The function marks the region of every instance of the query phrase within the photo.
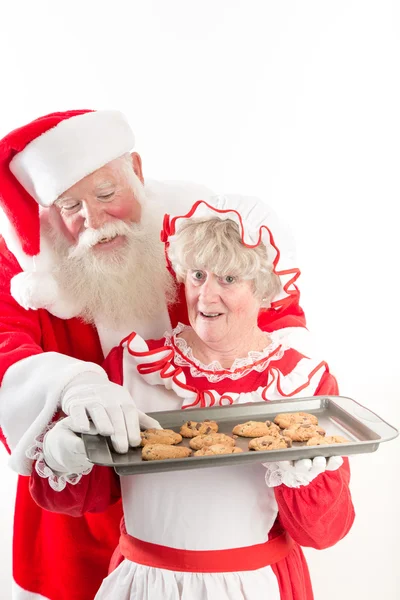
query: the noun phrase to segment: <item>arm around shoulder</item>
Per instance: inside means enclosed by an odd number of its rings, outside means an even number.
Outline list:
[[[42,345],[45,334],[38,311],[26,310],[17,304],[10,292],[10,279],[20,270],[16,261],[5,252],[0,239],[0,426],[2,430],[2,437],[11,451],[10,467],[22,475],[30,475],[32,461],[25,456],[25,452],[52,419],[58,408],[61,391],[77,374],[88,371],[105,374],[104,370],[96,364],[79,360],[58,352],[44,352]]]

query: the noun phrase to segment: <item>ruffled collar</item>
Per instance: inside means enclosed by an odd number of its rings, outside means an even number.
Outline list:
[[[223,368],[219,361],[216,360],[207,365],[198,360],[193,354],[191,347],[187,344],[186,340],[178,336],[181,332],[191,327],[178,322],[178,326],[171,332],[167,332],[164,334],[166,346],[172,346],[175,351],[175,361],[177,365],[182,366],[189,367],[192,377],[205,377],[210,381],[215,382],[227,378],[235,380],[240,378],[255,370],[261,372],[266,369],[271,360],[279,360],[283,355],[285,349],[282,344],[282,340],[274,332],[268,333],[271,341],[262,351],[250,351],[246,357],[236,358],[230,368]]]
[[[298,396],[313,396],[322,378],[328,368],[325,361],[309,358],[310,348],[309,332],[304,327],[284,328],[271,334],[272,342],[261,352],[251,353],[230,369],[214,370],[209,369],[216,366],[222,368],[220,364],[205,365],[181,351],[177,346],[178,335],[186,328],[181,323],[173,331],[164,334],[165,344],[160,347],[150,349],[146,341],[134,332],[122,342],[126,354],[123,361],[124,385],[129,389],[131,378],[142,377],[149,385],[147,395],[154,393],[157,396],[163,388],[167,392],[172,390],[179,398],[183,398],[182,408],[191,408],[197,406],[221,406],[238,402],[254,402],[254,392],[227,392],[219,393],[212,384],[225,379],[237,380],[254,371],[265,372],[265,378],[261,377],[263,384],[256,389],[256,398],[266,401]],[[187,381],[187,367],[193,377],[201,377],[209,383],[199,382],[196,386],[194,382]],[[281,358],[290,350],[289,362],[282,367]],[[261,360],[253,362],[256,356]],[[133,395],[137,392],[134,384]],[[189,348],[186,343],[184,349]]]

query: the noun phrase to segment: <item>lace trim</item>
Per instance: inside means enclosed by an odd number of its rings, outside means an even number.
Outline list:
[[[278,339],[275,339],[274,332],[268,333],[271,339],[271,343],[261,351],[250,351],[247,357],[239,358],[235,360],[230,369],[224,369],[218,361],[214,361],[208,365],[203,365],[193,354],[185,339],[177,337],[182,331],[190,327],[180,323],[173,331],[164,333],[165,341],[166,346],[176,347],[181,354],[175,353],[174,360],[177,366],[184,366],[190,368],[190,372],[193,377],[204,377],[210,382],[214,383],[226,379],[237,380],[245,376],[254,371],[261,372],[265,370],[271,361],[281,360],[286,348]],[[274,355],[270,354],[277,350]]]
[[[26,456],[36,462],[35,463],[35,470],[41,478],[47,478],[50,486],[53,490],[59,492],[65,489],[67,482],[71,485],[76,485],[81,480],[82,476],[90,473],[94,465],[79,474],[72,473],[70,474],[58,474],[51,469],[45,462],[43,448],[43,441],[46,434],[49,431],[54,427],[57,421],[54,421],[48,425],[44,431],[35,439],[35,443],[26,450]]]
[[[271,488],[273,487],[277,487],[287,482],[289,487],[295,488],[300,487],[301,483],[298,481],[296,481],[296,477],[292,477],[290,484],[287,477],[285,482],[285,475],[287,476],[287,473],[281,469],[279,463],[262,463],[266,470],[265,473],[265,481],[267,486]]]
[[[309,485],[313,481],[321,474],[327,471],[336,471],[343,463],[343,459],[339,456],[333,456],[329,458],[321,456],[311,459],[302,459],[295,461],[287,461],[267,463],[262,463],[266,470],[265,475],[265,482],[268,487],[276,487],[283,484],[291,488],[298,488]]]
[[[291,488],[298,488],[309,485],[316,477],[320,472],[313,473],[311,469],[302,469],[300,465],[308,460],[292,461],[287,461],[267,463],[262,463],[266,470],[265,473],[265,480],[267,487],[277,487],[283,484]],[[312,459],[307,461],[312,464]],[[324,468],[321,472],[325,470]]]

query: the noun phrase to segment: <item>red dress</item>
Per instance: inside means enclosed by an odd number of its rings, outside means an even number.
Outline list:
[[[307,567],[300,545],[321,549],[334,545],[345,536],[352,525],[354,514],[349,488],[349,469],[347,459],[338,471],[323,473],[308,485],[294,489],[282,485],[272,490],[265,485],[262,465],[222,467],[121,478],[126,530],[133,539],[148,544],[147,548],[162,548],[167,564],[178,548],[186,561],[186,551],[221,551],[221,571],[225,570],[234,549],[246,547],[251,552],[257,545],[287,533],[294,542],[286,556],[270,566],[252,569],[250,557],[235,573],[223,573],[223,585],[215,563],[216,574],[182,573],[183,568],[169,568],[169,575],[145,561],[123,561],[104,582],[97,597],[102,598],[181,598],[182,590],[195,600],[205,596],[213,600],[230,597],[231,589],[241,598],[252,600],[263,592],[271,600],[312,600],[313,596]],[[272,345],[251,362],[240,362],[230,370],[210,369],[198,364],[176,335],[146,342],[134,334],[107,357],[106,366],[110,378],[131,390],[140,409],[150,411],[251,401],[249,393],[255,392],[266,401],[277,398],[338,393],[336,382],[324,361],[310,359],[300,351],[303,330],[284,327],[271,335]],[[78,516],[88,511],[97,512],[116,500],[120,492],[120,486],[113,470],[96,466],[89,475],[83,477],[76,486],[68,486],[61,493],[51,490],[46,481],[34,473],[31,478],[31,492],[38,503],[48,509]],[[214,490],[213,496],[200,498],[192,490]],[[243,485],[248,493],[242,495],[238,492]],[[281,325],[290,325],[291,321],[283,319]],[[113,568],[121,561],[114,557]],[[205,499],[213,500],[205,507]]]

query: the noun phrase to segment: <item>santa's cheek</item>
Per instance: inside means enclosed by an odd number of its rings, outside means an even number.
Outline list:
[[[110,217],[121,220],[127,222],[140,222],[141,216],[141,205],[135,200],[130,197],[119,200],[114,201],[107,206],[106,211]]]
[[[131,216],[131,211],[129,207],[125,206],[116,206],[114,207],[110,207],[108,211],[107,210],[108,215],[109,215],[116,219],[123,220],[129,220]]]
[[[52,216],[52,224],[55,229],[61,234],[71,243],[75,243],[78,239],[82,229],[83,225],[83,221],[82,217],[73,217],[65,218],[59,213],[54,213]]]

